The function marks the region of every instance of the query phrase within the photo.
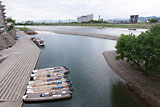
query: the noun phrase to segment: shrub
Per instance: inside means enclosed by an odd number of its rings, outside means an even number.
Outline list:
[[[158,21],[158,19],[149,19],[148,21],[151,23],[157,23]]]
[[[138,36],[136,36],[132,34],[126,35],[122,34],[120,38],[118,40],[116,46],[116,51],[117,55],[116,58],[117,60],[126,58],[128,62],[129,61],[132,62],[137,65],[144,71],[148,74],[160,74],[160,25],[156,25],[149,28],[151,29],[145,32],[143,32]]]

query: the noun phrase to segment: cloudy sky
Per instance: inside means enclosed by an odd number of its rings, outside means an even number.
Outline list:
[[[160,0],[2,0],[2,4],[6,5],[6,15],[15,19],[18,21],[29,20],[42,20],[47,19],[52,20],[57,20],[62,19],[60,20],[69,19],[75,19],[78,17],[77,16],[89,14],[93,13],[94,14],[94,18],[97,19],[99,14],[100,16],[101,14],[101,18],[105,19],[118,18],[129,18],[129,15],[133,14],[137,14],[141,16],[160,16]]]

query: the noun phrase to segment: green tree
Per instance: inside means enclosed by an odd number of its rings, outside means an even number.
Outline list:
[[[149,19],[148,21],[151,23],[157,23],[158,21],[158,19]]]
[[[12,23],[14,26],[16,22],[16,20],[14,20],[10,17],[6,18],[6,19],[8,23]]]
[[[149,31],[143,32],[138,36],[132,35],[134,34],[126,35],[122,34],[120,38],[118,40],[116,46],[116,52],[117,54],[116,58],[117,60],[127,58],[127,62],[128,61],[132,62],[137,65],[144,71],[148,74],[160,74],[160,25],[156,25],[152,27],[151,27]]]

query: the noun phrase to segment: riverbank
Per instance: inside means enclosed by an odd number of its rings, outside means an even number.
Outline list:
[[[127,63],[126,60],[122,60],[118,61],[115,59],[116,54],[115,51],[107,51],[103,53],[103,54],[107,62],[112,69],[123,79],[127,82],[128,86],[142,98],[146,101],[151,105],[154,107],[160,107],[160,78],[159,78],[152,76],[147,76],[135,66]]]
[[[58,34],[62,34],[75,35],[86,36],[100,38],[105,39],[116,40],[119,38],[117,36],[113,36],[104,34],[99,34],[93,33],[79,32],[68,31],[54,30],[44,30],[38,29],[34,29],[32,30],[40,31],[44,31],[53,32]]]
[[[15,44],[11,48],[0,51],[0,55],[8,57],[1,63],[0,64],[0,107],[21,107],[23,102],[22,97],[25,93],[28,81],[30,80],[30,76],[35,67],[36,64],[40,53],[40,49],[31,41],[29,36],[20,31],[17,31],[16,35],[19,36],[19,37]]]
[[[149,23],[143,23],[129,24],[121,24],[107,23],[94,23],[96,24],[92,23],[93,24],[89,23],[57,23],[49,24],[51,23],[47,24],[28,24],[26,25],[33,26],[84,26],[95,27],[99,27],[100,29],[105,27],[118,28],[136,28],[149,29],[152,25],[156,25],[155,24]]]

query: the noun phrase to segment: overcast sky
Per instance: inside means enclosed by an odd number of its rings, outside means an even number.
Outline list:
[[[137,14],[140,16],[160,16],[160,0],[2,0],[2,4],[6,5],[6,15],[15,19],[18,21],[29,20],[36,20],[51,19],[56,20],[63,19],[61,20],[68,19],[76,19],[78,15],[79,16],[89,14],[94,14],[94,18],[97,19],[99,14],[100,16],[101,14],[101,18],[105,19],[116,18],[129,18],[129,15],[133,14]]]

